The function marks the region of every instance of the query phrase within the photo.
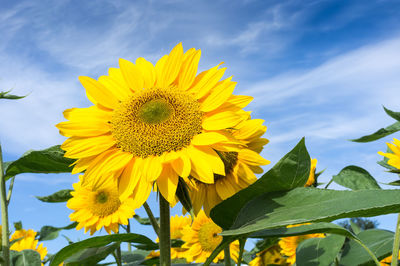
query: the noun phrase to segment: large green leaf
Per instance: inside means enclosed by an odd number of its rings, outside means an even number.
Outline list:
[[[56,173],[71,172],[72,168],[70,165],[75,161],[64,157],[64,151],[57,145],[44,150],[35,151],[33,150],[27,152],[21,157],[15,161],[11,162],[6,169],[5,174],[6,179],[21,173]]]
[[[105,246],[113,242],[124,242],[137,243],[142,245],[153,246],[155,250],[159,246],[151,240],[145,236],[137,234],[129,233],[131,234],[118,234],[103,236],[93,237],[82,241],[76,242],[65,247],[55,254],[50,263],[50,266],[57,265],[76,253],[88,248],[99,247]]]
[[[300,187],[287,192],[281,192],[267,193],[252,200],[242,208],[230,230],[223,231],[221,234],[226,236],[231,235],[237,235],[253,233],[261,230],[277,228],[293,224],[299,224],[309,222],[327,222],[342,218],[351,217],[367,217],[400,212],[400,190],[384,190],[378,189],[351,191],[339,191],[323,189]]]
[[[70,224],[64,227],[63,227],[43,226],[40,230],[39,235],[39,241],[52,240],[58,237],[59,233],[59,231],[63,230],[67,230],[71,229],[76,228],[76,227],[78,223],[76,222],[74,222]]]
[[[400,122],[395,122],[395,123],[385,128],[382,128],[372,134],[361,137],[357,139],[353,139],[350,141],[357,142],[362,142],[362,143],[374,141],[389,135],[394,133],[400,131]]]
[[[376,229],[361,231],[357,236],[376,256],[380,260],[386,257],[391,255],[394,238],[394,233],[389,231]],[[370,256],[359,244],[352,240],[345,244],[340,261],[340,265],[346,266],[363,265],[375,265]]]
[[[242,207],[253,199],[267,192],[282,191],[286,191],[298,187],[304,186],[308,179],[311,164],[309,155],[305,146],[304,137],[300,142],[273,167],[253,184],[230,197],[213,208],[210,215],[214,222],[226,230],[231,227]]]
[[[107,246],[99,247],[88,248],[80,251],[76,253],[64,261],[64,265],[67,266],[79,266],[92,265],[96,265],[96,263],[101,261],[104,259],[116,249],[120,243],[114,243],[112,244]]]
[[[66,202],[67,201],[72,197],[71,192],[74,190],[68,189],[64,189],[47,196],[36,196],[36,198],[43,202],[54,203]]]
[[[296,250],[296,265],[300,266],[304,265],[311,266],[328,266],[332,264],[340,251],[343,245],[345,240],[345,236],[335,235],[330,235],[324,238],[312,238],[302,241],[299,245]]]
[[[25,249],[27,250],[17,251],[11,250],[10,253],[10,257],[11,265],[14,266],[41,266],[41,262],[40,255],[37,251],[29,249]]]
[[[370,175],[368,171],[358,166],[351,165],[344,168],[340,171],[338,175],[333,175],[333,181],[342,186],[349,188],[353,190],[370,189],[380,189],[380,187],[374,178]]]
[[[283,227],[274,229],[264,230],[253,233],[248,236],[250,238],[259,238],[282,237],[286,237],[291,236],[311,234],[318,233],[327,233],[340,235],[349,237],[350,238],[356,237],[349,231],[343,227],[333,223],[319,222],[321,223],[315,223],[309,224],[293,227]],[[230,230],[228,234],[226,231],[221,234],[225,235],[235,235],[234,234],[236,230]]]

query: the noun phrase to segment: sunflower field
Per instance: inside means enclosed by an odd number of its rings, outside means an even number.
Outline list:
[[[29,151],[14,161],[3,162],[0,149],[0,170],[2,225],[1,231],[2,249],[1,263],[6,266],[39,265],[195,265],[344,265],[398,265],[400,238],[400,215],[393,231],[366,228],[353,220],[346,226],[335,221],[344,218],[371,217],[400,212],[400,179],[400,141],[394,138],[385,152],[377,151],[382,157],[381,166],[393,175],[392,189],[383,189],[369,172],[359,166],[349,165],[333,176],[328,183],[319,183],[318,178],[324,171],[317,171],[317,160],[307,151],[305,138],[299,138],[298,143],[265,173],[263,167],[271,162],[259,154],[269,142],[265,135],[267,128],[262,119],[254,119],[247,106],[253,99],[251,95],[234,95],[236,83],[232,77],[224,78],[225,67],[220,63],[207,70],[199,71],[200,50],[192,48],[185,51],[179,42],[169,54],[162,56],[154,65],[140,56],[134,63],[120,58],[118,68],[110,68],[107,74],[98,78],[84,76],[78,77],[92,105],[82,108],[71,108],[64,111],[65,120],[55,125],[65,140],[62,144],[42,150]],[[15,179],[22,173],[64,173],[79,174],[79,182],[71,185],[73,189],[67,188],[37,199],[45,203],[65,202],[71,223],[65,227],[43,226],[39,232],[23,227],[23,223],[9,224],[8,211]],[[54,254],[48,254],[44,241],[57,238],[60,231],[81,230],[91,235],[82,241],[72,241]],[[384,108],[385,113],[395,120],[393,124],[352,141],[363,143],[370,142],[400,131],[400,113]],[[153,229],[158,238],[152,239],[130,225],[133,219]],[[154,213],[147,202],[151,193],[158,195],[159,213]],[[6,92],[0,93],[0,100],[18,100],[22,97]],[[171,216],[170,209],[179,203],[182,207],[182,215]],[[135,210],[144,207],[147,217],[137,215]],[[248,249],[245,242],[254,238],[257,244]],[[340,191],[328,188],[333,182],[343,187]],[[104,235],[91,236],[99,231]]]

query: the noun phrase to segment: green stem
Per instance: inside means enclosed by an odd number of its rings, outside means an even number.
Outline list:
[[[160,227],[150,208],[146,201],[143,205],[152,225],[153,228],[158,237],[159,237],[160,231]]]
[[[5,262],[4,266],[9,266],[10,264],[10,255],[9,234],[8,213],[7,207],[6,190],[6,185],[4,173],[3,164],[1,145],[0,146],[0,189],[1,205],[2,227],[2,244],[3,258]]]
[[[161,193],[159,195],[160,218],[159,244],[160,248],[160,265],[163,266],[170,266],[171,264],[171,250],[170,227],[170,206],[168,201],[163,197]]]
[[[224,265],[227,266],[231,266],[230,250],[230,245],[228,244],[224,249]]]
[[[9,205],[11,198],[13,188],[15,179],[15,176],[13,176],[10,181],[9,187],[7,195],[7,206]]]
[[[246,238],[242,238],[240,239],[239,240],[239,253],[238,257],[237,266],[241,266],[242,259],[244,250],[244,247],[247,239]]]
[[[112,254],[118,266],[122,266],[122,264],[119,258],[118,257],[118,253],[116,249]]]
[[[353,238],[354,242],[355,241],[363,247],[369,254],[374,261],[377,266],[380,266],[380,262],[379,261],[376,257],[374,253],[363,243],[357,238]]]
[[[391,266],[397,266],[398,264],[398,257],[400,245],[400,214],[399,212],[398,216],[395,235],[393,246],[392,257]]]
[[[127,225],[126,232],[129,233],[131,232],[130,224],[130,220],[128,218],[128,224]],[[128,244],[128,251],[131,252],[132,250],[131,243],[130,242],[126,243]]]
[[[325,187],[326,190],[333,181],[333,179],[331,179],[327,184]]]

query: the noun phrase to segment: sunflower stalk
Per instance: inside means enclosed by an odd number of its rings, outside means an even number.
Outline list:
[[[224,265],[227,266],[231,266],[230,250],[230,246],[228,244],[224,249]]]
[[[150,208],[146,201],[143,205],[148,216],[150,220],[150,222],[154,230],[158,237],[159,237],[160,233],[160,227]]]
[[[160,219],[159,243],[160,251],[160,265],[163,266],[170,266],[171,264],[171,249],[170,226],[170,207],[169,202],[161,195],[163,194],[159,194]]]
[[[400,246],[400,214],[399,212],[398,216],[395,235],[393,246],[392,257],[391,266],[397,266],[398,264],[398,257]]]
[[[130,221],[128,218],[128,223],[126,228],[126,232],[129,233],[131,233],[130,222]],[[132,250],[131,243],[130,242],[126,243],[128,244],[128,251],[131,252]]]
[[[9,266],[10,264],[10,253],[9,234],[8,213],[7,207],[6,188],[6,184],[3,166],[3,160],[2,156],[1,143],[0,146],[0,191],[1,203],[2,225],[2,247],[4,263],[4,266]]]

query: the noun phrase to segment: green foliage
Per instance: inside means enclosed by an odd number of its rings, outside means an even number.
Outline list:
[[[192,220],[194,217],[193,212],[193,208],[191,200],[186,182],[182,179],[184,178],[179,177],[179,180],[176,192],[176,195],[180,202],[187,212],[191,213],[192,217]]]
[[[135,251],[127,252],[122,252],[121,257],[122,263],[134,263],[138,265],[140,265],[145,259],[149,253],[149,251],[139,250],[133,250]]]
[[[400,112],[395,112],[388,109],[384,107],[383,107],[385,111],[389,116],[398,121],[400,121]]]
[[[231,230],[222,231],[222,235],[238,235],[252,233],[260,230],[276,228],[293,224],[297,224],[309,222],[331,221],[342,218],[363,216],[367,217],[399,212],[400,210],[400,190],[376,190],[340,191],[312,188],[296,188],[287,192],[267,193],[256,198],[248,203],[239,213]]]
[[[389,231],[376,229],[370,229],[372,230],[361,231],[357,236],[376,256],[380,261],[391,254],[394,237],[394,233]],[[359,244],[352,240],[345,244],[340,261],[340,265],[346,266],[361,265],[375,265],[372,260],[370,256]]]
[[[150,219],[149,218],[145,218],[138,216],[140,215],[135,214],[133,217],[136,221],[143,225],[151,225]],[[158,217],[154,218],[159,222],[159,218]]]
[[[76,227],[78,223],[74,222],[70,224],[64,227],[63,227],[43,226],[38,234],[39,236],[39,241],[52,240],[58,237],[61,230],[67,230],[76,228]]]
[[[96,263],[101,261],[104,259],[113,252],[118,247],[120,243],[113,243],[113,244],[105,246],[100,247],[96,247],[84,249],[76,253],[64,261],[64,265],[69,266],[77,266],[96,265]]]
[[[343,245],[345,240],[345,236],[335,235],[330,235],[324,238],[312,238],[302,241],[299,245],[296,250],[296,265],[311,265],[328,266],[332,264],[339,253]]]
[[[360,233],[362,231],[366,230],[373,229],[377,228],[378,224],[378,222],[377,221],[365,218],[357,217],[353,217],[355,218],[350,218],[349,220],[341,222],[339,222],[339,224],[348,230],[356,234]]]
[[[41,266],[41,262],[40,255],[37,251],[29,249],[27,249],[19,252],[17,251],[11,250],[10,252],[10,256],[11,266]]]
[[[54,203],[66,202],[67,201],[72,197],[71,192],[74,190],[68,189],[64,189],[47,196],[34,196],[38,199],[43,202]]]
[[[210,216],[214,222],[224,229],[230,228],[243,207],[251,201],[264,193],[278,191],[286,191],[298,187],[302,187],[307,181],[309,175],[311,162],[310,161],[310,157],[305,146],[305,141],[304,138],[295,146],[296,147],[283,157],[277,164],[254,183],[248,187],[240,191],[231,197],[214,207],[211,211]]]
[[[396,132],[400,131],[400,122],[395,122],[395,123],[385,128],[382,128],[375,132],[369,135],[364,136],[357,139],[353,139],[350,141],[356,142],[360,142],[364,143],[367,142],[371,142],[380,139]]]
[[[14,224],[14,228],[16,231],[19,230],[23,229],[22,222],[20,221],[12,223]]]
[[[5,171],[5,176],[6,180],[16,175],[23,173],[60,173],[71,172],[72,168],[70,165],[75,161],[64,157],[64,151],[60,149],[59,145],[43,150],[36,151],[32,150],[27,152],[21,157],[15,161],[7,164],[8,166]]]
[[[114,242],[124,242],[137,243],[152,249],[157,249],[158,245],[151,240],[145,236],[138,234],[128,233],[130,234],[116,234],[104,236],[93,237],[82,241],[76,242],[65,247],[55,254],[50,263],[50,266],[57,265],[64,261],[73,255],[84,250],[89,248],[102,247]]]
[[[8,94],[13,90],[8,90],[10,91],[6,91],[0,92],[0,99],[6,99],[15,100],[24,98],[28,95],[23,96],[19,96],[11,94]]]
[[[333,175],[333,181],[342,186],[349,188],[353,190],[370,189],[380,189],[380,187],[374,178],[370,175],[368,171],[358,166],[351,165],[344,168],[340,171],[338,175]]]

